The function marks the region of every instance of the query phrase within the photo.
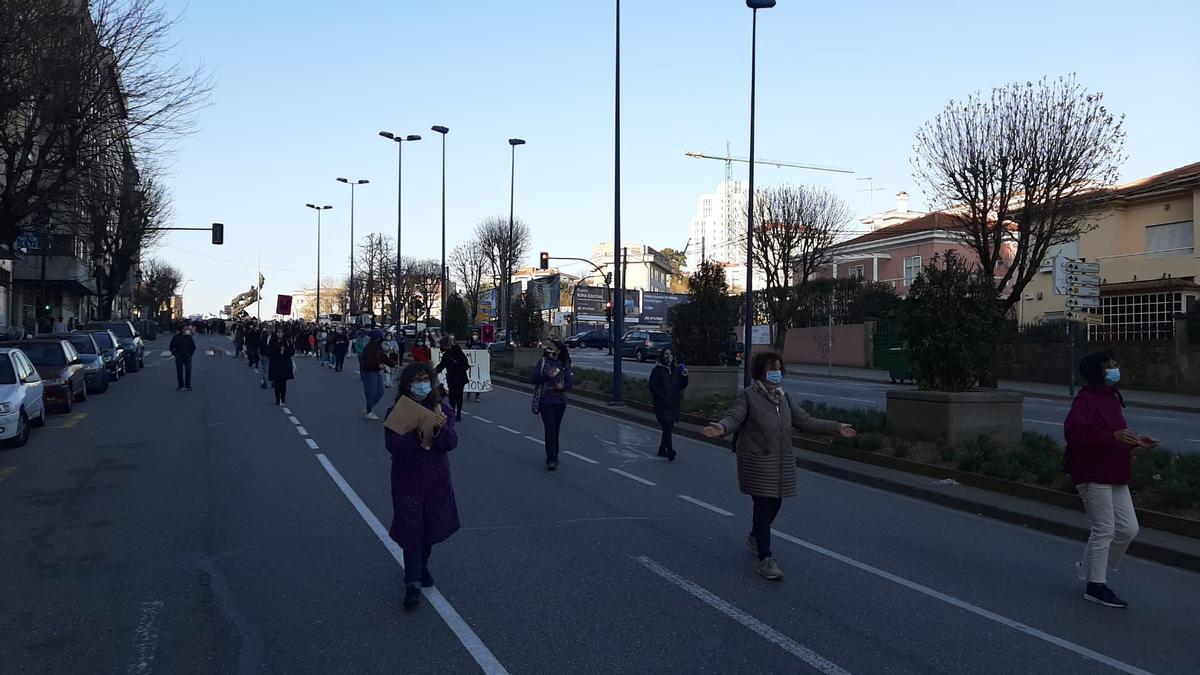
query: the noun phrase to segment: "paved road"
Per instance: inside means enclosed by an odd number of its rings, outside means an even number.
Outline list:
[[[811,400],[841,407],[864,407],[881,409],[885,407],[885,391],[894,388],[906,388],[912,386],[852,381],[793,374],[785,378],[785,386],[791,394]],[[1127,421],[1135,430],[1158,437],[1163,447],[1179,452],[1200,452],[1200,414],[1129,407],[1125,411]],[[1027,396],[1024,403],[1023,416],[1026,430],[1039,432],[1061,439],[1063,421],[1069,409],[1069,401]],[[578,366],[612,371],[612,357],[599,350],[573,350],[572,356]],[[624,373],[631,376],[648,377],[652,364],[644,364],[631,360],[624,360],[622,368]]]
[[[431,566],[440,586],[416,612],[400,608],[401,568],[377,529],[390,518],[388,467],[380,423],[361,420],[359,385],[351,369],[339,375],[301,359],[286,411],[275,407],[241,360],[200,358],[194,393],[176,393],[166,360],[156,355],[147,369],[36,437],[26,449],[0,452],[0,505],[0,570],[0,653],[4,672],[257,673],[479,672],[585,673],[942,672],[1002,673],[1193,672],[1200,659],[1200,575],[1132,559],[1113,583],[1134,604],[1122,612],[1083,602],[1073,569],[1081,544],[829,478],[803,473],[801,495],[787,501],[777,524],[776,555],[787,579],[776,584],[757,577],[743,542],[748,528],[749,501],[737,491],[732,456],[721,447],[680,439],[674,465],[654,457],[657,431],[576,408],[567,413],[563,463],[556,474],[543,469],[540,425],[524,393],[500,389],[469,405],[451,461],[464,529],[435,551]]]

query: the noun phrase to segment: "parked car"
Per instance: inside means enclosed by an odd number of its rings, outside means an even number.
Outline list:
[[[131,322],[124,320],[114,320],[116,321],[96,322],[86,324],[82,330],[86,331],[109,330],[115,334],[125,353],[127,372],[136,372],[144,366],[145,347],[142,338]]]
[[[664,350],[673,347],[673,340],[669,333],[639,329],[627,332],[622,339],[620,346],[620,357],[625,358],[635,358],[639,361],[644,362],[651,359],[658,359]]]
[[[745,349],[745,342],[738,341],[735,335],[731,334],[727,341],[721,348],[718,356],[720,365],[726,366],[741,365]]]
[[[71,411],[73,403],[86,401],[88,392],[85,376],[86,369],[78,354],[66,339],[35,339],[16,342],[0,343],[0,347],[17,348],[25,354],[44,383],[43,390],[46,405],[54,407],[57,412],[67,413]]]
[[[587,348],[608,349],[612,344],[611,334],[606,330],[592,330],[579,333],[569,338],[566,342],[567,346],[571,348]]]
[[[39,427],[45,424],[46,416],[44,384],[31,361],[18,347],[0,348],[0,438],[15,448],[24,445],[28,440],[30,427]]]
[[[110,377],[110,382],[116,382],[127,373],[125,355],[118,338],[110,331],[104,330],[102,331],[81,331],[82,334],[90,335],[94,340],[100,350]]]
[[[75,349],[86,368],[85,377],[89,394],[98,394],[105,393],[108,389],[110,377],[103,354],[93,337],[89,333],[79,332],[72,332],[65,337]]]

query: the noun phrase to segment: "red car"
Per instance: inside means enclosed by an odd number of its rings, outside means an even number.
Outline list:
[[[79,355],[67,340],[59,339],[36,339],[29,340],[2,342],[0,346],[20,348],[33,364],[44,384],[44,401],[47,406],[53,406],[58,412],[67,413],[71,411],[74,402],[83,402],[87,399],[86,368]]]

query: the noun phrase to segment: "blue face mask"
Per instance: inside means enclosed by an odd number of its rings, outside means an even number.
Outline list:
[[[777,370],[773,370],[766,373],[766,381],[770,384],[775,385],[779,385],[782,381],[783,376],[782,371]]]
[[[1110,368],[1105,371],[1104,379],[1105,383],[1111,386],[1117,384],[1120,380],[1120,368]]]
[[[432,390],[432,386],[430,382],[414,382],[411,386],[411,391],[414,397],[419,400],[423,400],[428,397]]]

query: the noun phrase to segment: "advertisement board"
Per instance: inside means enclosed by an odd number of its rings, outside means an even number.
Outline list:
[[[579,286],[575,290],[575,313],[577,321],[604,322],[605,314],[607,299],[607,290],[602,287]]]
[[[560,305],[561,284],[559,274],[533,279],[528,282],[529,295],[538,305],[539,309],[544,310],[557,309]]]
[[[643,292],[642,299],[641,322],[647,324],[664,324],[667,320],[669,309],[673,306],[686,302],[689,297],[685,294],[676,294],[652,292]]]

